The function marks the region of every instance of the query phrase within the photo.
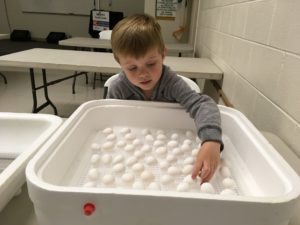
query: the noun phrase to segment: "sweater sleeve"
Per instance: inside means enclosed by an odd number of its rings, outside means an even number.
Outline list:
[[[202,140],[202,144],[207,141],[215,141],[221,143],[221,151],[223,148],[222,136],[221,123],[221,119],[219,110],[216,104],[213,99],[206,95],[197,93],[189,87],[187,83],[181,78],[174,74],[170,80],[169,79],[169,84],[166,90],[169,95],[182,105],[194,120],[199,138]]]

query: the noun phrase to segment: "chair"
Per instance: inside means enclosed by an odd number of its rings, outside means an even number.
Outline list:
[[[177,75],[180,77],[189,85],[191,89],[195,91],[196,93],[200,93],[201,91],[199,87],[196,82],[195,82],[189,78],[185,77],[181,75]],[[105,83],[104,84],[104,89],[103,98],[104,100],[107,96],[107,92],[108,94],[109,87],[113,80],[115,80],[118,76],[118,74],[116,74],[107,79]]]

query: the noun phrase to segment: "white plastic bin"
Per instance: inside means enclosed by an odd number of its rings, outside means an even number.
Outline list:
[[[0,212],[12,197],[18,192],[25,181],[25,167],[30,159],[42,145],[58,127],[62,123],[62,119],[56,116],[39,114],[19,113],[10,113],[0,112]]]
[[[184,178],[181,157],[186,157],[194,151],[182,153],[168,166],[167,173],[175,173],[170,167],[174,166],[180,169],[176,173],[180,174],[171,183],[166,185],[163,178],[164,173],[161,161],[165,159],[154,143],[151,147],[151,151],[141,156],[139,160],[146,170],[151,171],[147,165],[149,154],[155,156],[160,163],[152,167],[152,180],[156,182],[157,186],[152,186],[139,174],[126,161],[125,172],[134,174],[135,184],[140,181],[139,185],[125,184],[129,179],[115,169],[115,163],[119,163],[121,153],[128,160],[131,154],[136,154],[149,139],[143,136],[145,128],[158,139],[158,131],[163,131],[168,138],[174,132],[184,135],[179,139],[184,142],[186,131],[195,132],[194,122],[184,110],[177,104],[134,101],[108,100],[100,100],[86,103],[79,107],[42,148],[29,163],[26,169],[26,174],[30,197],[33,202],[39,224],[44,225],[56,224],[73,225],[89,224],[156,225],[180,225],[184,224],[195,225],[214,225],[218,224],[227,225],[287,225],[300,192],[300,182],[298,176],[249,121],[239,112],[233,109],[221,106],[220,107],[225,148],[222,154],[222,169],[226,164],[230,172],[218,171],[210,183],[214,186],[215,191],[211,194],[199,188],[178,188]],[[136,144],[135,151],[131,151],[128,146],[109,148],[107,144],[109,129],[113,129],[119,141],[122,131],[130,129],[138,139],[145,142],[140,145]],[[231,188],[232,192],[226,195],[221,194],[225,177],[230,177],[235,181],[235,185]],[[112,164],[107,163],[104,156],[109,150],[112,157]],[[107,174],[112,175],[116,183],[108,184]],[[195,138],[189,138],[195,142],[191,144],[194,148],[200,141]],[[101,158],[100,163],[94,166],[96,154]],[[174,149],[170,149],[167,145],[167,151],[175,154]],[[130,141],[133,137],[125,137],[126,141]],[[114,146],[119,146],[119,142],[114,141]],[[108,140],[116,140],[111,135]]]

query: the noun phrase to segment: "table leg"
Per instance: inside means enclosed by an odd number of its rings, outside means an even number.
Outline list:
[[[32,111],[33,113],[37,113],[37,103],[36,88],[35,81],[34,72],[33,68],[30,68],[30,72],[31,86],[32,90],[33,102],[33,107]]]
[[[54,111],[54,114],[57,115],[57,108],[55,106],[49,98],[48,94],[48,90],[47,86],[48,86],[47,82],[46,71],[45,69],[42,69],[43,78],[44,90],[44,95],[47,101],[47,103],[49,103],[52,107]]]
[[[7,80],[5,76],[5,75],[0,72],[0,76],[4,79],[4,83],[7,84]]]

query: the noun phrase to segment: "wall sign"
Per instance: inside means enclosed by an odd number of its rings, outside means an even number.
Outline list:
[[[178,0],[156,0],[156,18],[158,19],[175,20],[177,8]]]

